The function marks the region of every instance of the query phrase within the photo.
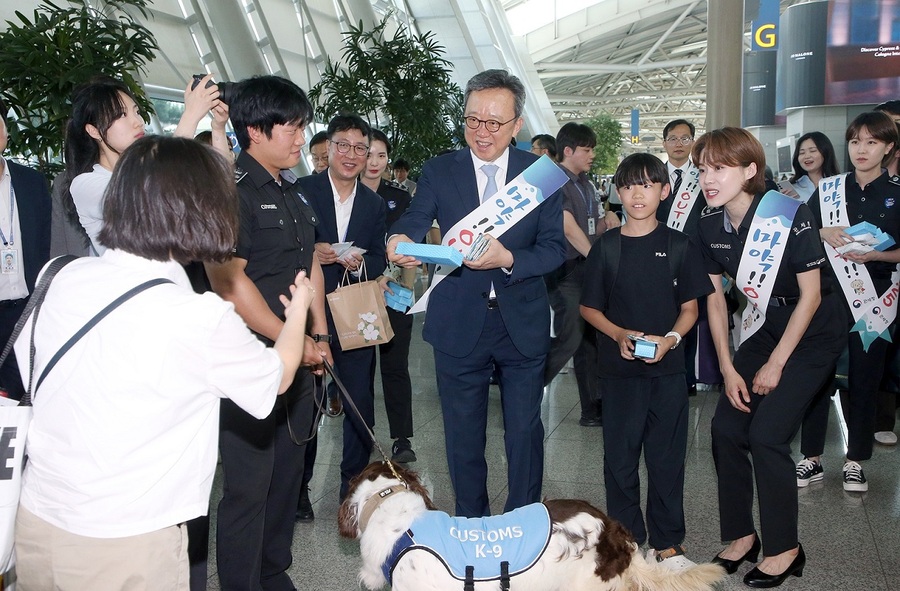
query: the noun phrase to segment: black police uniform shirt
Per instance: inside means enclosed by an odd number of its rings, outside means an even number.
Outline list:
[[[699,235],[707,272],[711,275],[726,274],[732,278],[736,278],[741,257],[754,215],[762,198],[760,194],[755,196],[737,231],[731,225],[723,208],[706,208],[700,221]],[[825,253],[812,212],[806,204],[801,204],[797,210],[773,287],[772,297],[799,298],[800,292],[796,274],[827,266]],[[821,273],[823,291],[831,291],[827,273]]]
[[[846,178],[846,202],[850,225],[865,221],[877,226],[890,235],[898,243],[887,250],[897,249],[900,244],[900,176],[890,176],[886,171],[863,188],[858,185],[853,172],[849,173]],[[878,261],[873,261],[865,264],[880,294],[890,283],[890,277],[897,264]],[[816,223],[821,228],[821,207],[819,191],[816,189],[808,202]]]
[[[296,184],[296,176],[286,169],[280,172],[280,186],[267,170],[244,150],[236,160],[236,177],[240,210],[240,228],[234,255],[247,261],[245,273],[253,281],[272,311],[280,318],[284,318],[284,307],[278,299],[279,294],[289,295],[289,287],[293,282],[298,271],[302,269],[311,270],[314,252],[317,217]]]
[[[390,228],[401,216],[409,206],[411,202],[411,197],[408,191],[395,182],[381,179],[376,193],[384,200],[386,207],[386,228]]]
[[[625,329],[639,331],[650,335],[663,336],[673,329],[683,303],[705,296],[713,291],[713,286],[703,268],[701,254],[696,244],[691,241],[685,253],[677,279],[678,302],[668,259],[669,233],[675,231],[660,223],[652,233],[639,237],[621,236],[621,255],[614,285],[608,301],[601,255],[602,239],[594,244],[587,258],[581,304],[602,311],[611,322]],[[639,359],[627,360],[621,357],[618,343],[600,332],[597,336],[598,343],[599,375],[604,378],[655,377],[685,373],[684,352],[683,346],[670,351],[657,364],[648,364]]]

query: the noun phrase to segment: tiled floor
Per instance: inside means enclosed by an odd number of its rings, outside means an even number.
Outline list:
[[[900,591],[900,449],[876,446],[874,457],[864,465],[871,489],[865,494],[843,492],[840,471],[844,450],[840,427],[833,412],[824,462],[825,480],[800,491],[800,537],[809,558],[803,577],[790,579],[782,588],[799,591]],[[336,525],[340,451],[340,419],[325,419],[319,431],[319,449],[312,489],[316,518],[313,523],[296,525],[294,543],[294,563],[290,571],[299,591],[346,591],[358,589],[359,553],[357,543],[339,538]],[[578,426],[579,410],[574,374],[560,374],[545,392],[542,414],[546,432],[546,464],[543,493],[549,498],[583,498],[603,509],[605,502],[602,474],[602,429]],[[710,446],[710,423],[718,393],[702,392],[692,399],[685,490],[688,556],[695,560],[707,560],[720,550],[715,475]],[[446,464],[441,413],[435,385],[432,348],[421,340],[422,316],[418,316],[409,364],[414,388],[415,449],[419,460],[411,466],[430,480],[437,506],[452,510],[453,500]],[[489,487],[495,494],[491,507],[498,512],[504,504],[506,479],[498,389],[492,386],[488,439]],[[390,444],[379,381],[376,385],[376,435],[386,450]],[[751,567],[746,564],[727,580],[721,589],[746,589],[740,578]],[[210,554],[209,589],[219,589],[213,547]],[[213,508],[221,492],[221,484],[218,480],[213,492]]]

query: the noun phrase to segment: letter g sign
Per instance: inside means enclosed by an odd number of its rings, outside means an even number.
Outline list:
[[[775,47],[776,41],[776,36],[774,32],[775,28],[776,28],[774,24],[768,23],[769,24],[764,24],[757,28],[754,33],[754,40],[759,47],[768,48]]]

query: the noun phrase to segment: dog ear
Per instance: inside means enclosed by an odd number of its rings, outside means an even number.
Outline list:
[[[429,492],[423,484],[417,473],[407,469],[400,468],[400,474],[405,481],[407,486],[410,490],[423,498],[425,505],[428,510],[437,510],[437,507],[433,503],[430,498]]]
[[[352,539],[356,539],[358,535],[358,504],[352,501],[352,496],[348,495],[344,502],[340,505],[338,515],[339,535],[345,538]]]
[[[596,548],[596,564],[595,573],[604,581],[608,581],[624,572],[630,565],[634,548],[634,541],[629,531],[619,522],[604,515],[602,519],[604,524],[604,529]]]

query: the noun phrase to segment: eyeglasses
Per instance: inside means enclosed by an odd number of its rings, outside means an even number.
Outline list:
[[[329,141],[336,146],[338,153],[343,154],[347,154],[352,148],[355,155],[359,156],[363,156],[367,155],[369,151],[369,147],[363,144],[352,144],[342,141]]]
[[[464,119],[466,125],[469,129],[476,130],[483,124],[488,132],[495,133],[503,126],[516,120],[519,117],[515,117],[505,122],[500,122],[492,119],[490,120],[482,120],[473,116],[469,116]]]
[[[688,145],[694,141],[692,137],[688,136],[683,136],[679,138],[672,136],[674,137],[669,137],[665,139],[666,143],[674,145],[675,144]]]

